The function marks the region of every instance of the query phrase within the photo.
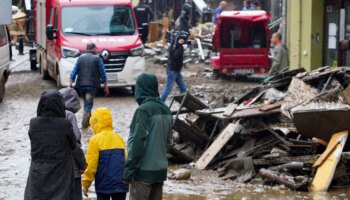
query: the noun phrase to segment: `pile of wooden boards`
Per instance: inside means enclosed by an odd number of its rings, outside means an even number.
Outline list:
[[[200,170],[209,169],[218,170],[220,175],[225,179],[231,179],[241,182],[248,182],[258,175],[267,182],[281,184],[296,190],[310,189],[320,191],[328,190],[330,184],[345,185],[350,185],[350,172],[348,151],[347,138],[350,127],[350,68],[343,67],[337,68],[324,67],[308,73],[303,69],[298,69],[279,74],[253,88],[242,97],[222,108],[210,108],[206,105],[188,93],[174,97],[170,107],[174,108],[176,102],[178,103],[176,109],[173,113],[175,117],[174,124],[174,143],[169,152],[169,160],[178,163],[186,163],[195,162],[195,167]]]

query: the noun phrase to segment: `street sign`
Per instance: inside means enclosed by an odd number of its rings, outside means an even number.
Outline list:
[[[11,24],[12,22],[12,1],[10,0],[1,0],[0,3],[0,25],[4,25]]]

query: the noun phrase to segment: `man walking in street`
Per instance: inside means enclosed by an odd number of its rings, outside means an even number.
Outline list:
[[[149,23],[153,17],[153,12],[150,6],[146,4],[145,0],[140,0],[139,4],[134,8],[134,12],[135,12],[137,22],[140,34],[141,34],[141,39],[143,44],[145,44],[147,41],[148,36],[149,32]]]
[[[87,46],[87,50],[88,52],[82,55],[78,58],[77,62],[74,67],[69,80],[68,87],[72,87],[72,85],[75,80],[77,75],[78,75],[76,82],[75,87],[79,89],[79,92],[82,96],[84,100],[84,111],[82,125],[83,128],[87,128],[89,125],[89,120],[91,115],[91,111],[93,107],[93,100],[101,86],[103,82],[105,91],[107,96],[109,95],[109,90],[107,85],[107,81],[106,74],[102,59],[96,54],[97,48],[94,43],[88,43]]]
[[[283,44],[281,40],[282,40],[282,36],[281,34],[277,32],[272,35],[271,41],[274,46],[273,50],[272,51],[272,64],[271,68],[269,72],[269,75],[272,76],[284,71],[286,71],[289,67],[288,49],[287,49],[286,45]]]
[[[217,25],[218,21],[218,18],[219,16],[226,7],[227,5],[226,1],[221,1],[219,7],[217,8],[216,9],[214,13],[213,20],[214,25]]]
[[[164,89],[160,98],[161,102],[165,102],[168,96],[171,92],[175,81],[179,87],[180,91],[180,93],[185,93],[187,89],[182,76],[181,71],[183,64],[184,50],[183,45],[187,39],[188,36],[186,32],[181,31],[180,33],[178,32],[172,33],[172,39],[171,44],[169,48],[169,54],[167,70],[167,81]]]
[[[132,120],[130,133],[127,144],[127,159],[124,172],[124,178],[126,182],[130,183],[130,200],[162,200],[163,183],[167,177],[167,166],[168,168],[167,153],[168,149],[171,143],[172,133],[172,118],[170,110],[166,105],[159,100],[158,81],[154,74],[146,73],[142,73],[137,80],[135,90],[135,98],[139,105]]]

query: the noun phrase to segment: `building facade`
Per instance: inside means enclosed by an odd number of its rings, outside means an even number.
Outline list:
[[[348,47],[343,47],[342,45],[345,40],[350,40],[350,0],[288,0],[287,5],[287,36],[288,38],[287,43],[290,53],[290,62],[292,68],[304,67],[308,70],[312,70],[324,66],[350,66],[350,51]]]

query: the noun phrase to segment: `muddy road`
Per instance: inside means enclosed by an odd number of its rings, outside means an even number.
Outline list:
[[[41,80],[40,74],[36,72],[31,72],[25,67],[24,69],[18,68],[14,69],[6,86],[6,96],[2,104],[0,104],[0,200],[4,199],[9,200],[18,200],[23,199],[24,190],[26,183],[30,162],[30,142],[27,134],[29,126],[29,122],[31,118],[36,116],[36,109],[40,94],[46,90],[55,89],[55,83],[52,81],[45,81]],[[169,200],[191,200],[214,199],[238,199],[242,200],[259,199],[318,199],[348,199],[350,196],[348,189],[338,190],[328,193],[315,195],[310,193],[293,192],[280,186],[275,187],[263,186],[258,183],[245,185],[236,183],[232,181],[222,181],[214,171],[198,171],[194,170],[191,179],[187,181],[177,181],[169,180],[165,182],[164,193],[164,199]],[[100,95],[96,98],[94,107],[107,107],[113,112],[113,123],[115,131],[121,134],[124,139],[127,140],[131,119],[137,105],[129,89],[113,89],[111,97],[104,97]],[[185,69],[185,79],[187,83],[191,85],[190,91],[206,97],[200,93],[220,93],[218,88],[235,86],[233,87],[241,88],[254,84],[248,83],[235,83],[225,80],[214,81],[204,76],[198,76],[199,71],[203,71],[203,67],[199,66],[195,66],[191,69]],[[159,66],[148,67],[148,70],[156,73],[161,83],[159,88],[162,88],[165,80],[164,69]],[[85,149],[88,140],[92,133],[90,130],[82,133],[83,148]],[[181,167],[189,167],[187,166],[170,166],[169,172]],[[77,113],[78,122],[81,122],[82,116],[82,110]],[[94,192],[92,186],[91,190],[89,199],[94,199]],[[24,61],[21,65],[27,65],[28,63]]]
[[[16,65],[12,69],[12,73],[6,86],[6,95],[3,101],[0,105],[0,193],[0,199],[7,199],[12,200],[23,199],[23,195],[26,183],[30,162],[30,141],[28,136],[29,122],[31,118],[36,116],[36,110],[38,101],[41,93],[46,90],[56,89],[54,81],[46,81],[42,80],[38,72],[31,72],[25,67]],[[125,141],[128,139],[129,127],[133,114],[137,107],[137,105],[129,89],[112,89],[110,98],[100,95],[96,98],[94,107],[108,107],[112,112],[114,130],[122,135]],[[165,199],[185,199],[185,195],[189,198],[205,197],[201,194],[203,194],[210,188],[222,190],[214,194],[221,194],[226,191],[224,182],[220,182],[215,173],[208,172],[198,173],[196,174],[201,178],[187,182],[178,182],[168,181],[165,185]],[[92,134],[91,130],[82,133],[83,148],[85,149],[89,138]],[[165,77],[160,73],[160,89],[164,86],[161,84],[165,81]],[[76,115],[79,123],[82,119],[82,109]],[[187,74],[186,80],[190,82],[190,79],[197,81]],[[21,61],[20,65],[25,65],[29,63]],[[93,187],[90,196],[94,198]],[[193,187],[196,183],[199,187],[195,189]],[[170,168],[174,169],[179,166],[173,166]],[[160,72],[165,69],[160,68]]]

